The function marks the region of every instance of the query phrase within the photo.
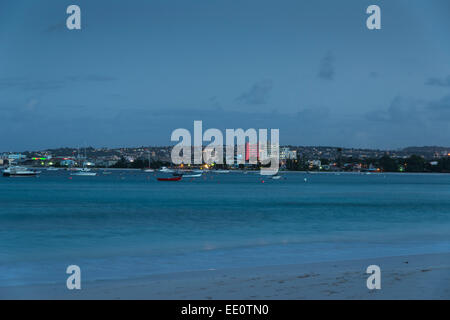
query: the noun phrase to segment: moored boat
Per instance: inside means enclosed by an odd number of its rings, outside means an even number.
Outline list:
[[[10,166],[4,170],[3,171],[3,176],[8,177],[24,177],[35,176],[41,173],[39,172],[41,171],[30,170],[29,168],[17,166]]]
[[[183,178],[180,176],[176,176],[178,177],[161,178],[157,178],[158,181],[179,181]]]
[[[202,173],[200,173],[198,174],[182,175],[182,177],[189,178],[197,178],[202,176]]]
[[[92,172],[90,169],[86,168],[82,168],[82,169],[77,171],[77,172],[71,174],[71,176],[96,176],[97,174],[96,172]]]

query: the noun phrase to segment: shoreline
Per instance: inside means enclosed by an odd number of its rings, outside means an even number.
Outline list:
[[[411,255],[355,260],[350,260],[292,265],[267,266],[160,274],[125,280],[101,280],[82,283],[82,289],[71,291],[65,288],[65,283],[39,285],[0,287],[0,299],[174,299],[178,300],[191,299],[205,300],[216,299],[252,300],[281,299],[295,300],[300,299],[450,299],[450,253]],[[368,290],[366,286],[367,277],[366,268],[373,264],[381,267],[381,290]]]
[[[450,175],[450,172],[406,172],[384,171],[377,172],[363,171],[312,171],[290,170],[279,170],[278,174],[288,173],[309,174],[322,174],[339,175],[343,174],[354,175]],[[101,167],[92,167],[91,170],[99,170],[103,171],[107,170],[112,171],[134,171],[141,172],[145,169],[141,168],[123,168]],[[260,171],[259,169],[250,170],[236,169],[225,169],[230,171],[230,173],[235,173],[233,172],[241,173],[245,172],[250,173],[254,173],[259,175]],[[49,167],[22,165],[24,167],[34,169],[38,169],[45,170]],[[54,167],[62,171],[68,171],[67,167]],[[204,170],[203,174],[204,173],[216,173],[215,170]],[[159,168],[150,173],[165,173],[163,172],[159,172],[160,168]],[[0,170],[8,167],[8,165],[4,166],[0,166]],[[179,169],[173,168],[171,170],[177,170]],[[193,170],[198,170],[194,168]]]

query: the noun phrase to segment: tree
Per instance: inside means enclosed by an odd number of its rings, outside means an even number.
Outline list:
[[[381,168],[384,172],[396,172],[399,170],[399,166],[396,160],[392,158],[387,155],[385,155],[379,160],[379,164]]]
[[[406,159],[406,171],[409,172],[423,172],[425,167],[425,159],[421,157],[416,155],[413,155]]]

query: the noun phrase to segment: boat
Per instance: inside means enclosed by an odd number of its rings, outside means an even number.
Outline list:
[[[77,171],[77,172],[71,174],[71,176],[96,176],[97,174],[96,172],[92,172],[90,169],[86,168],[82,168],[82,169]]]
[[[3,170],[3,176],[8,177],[22,177],[35,176],[41,173],[39,172],[41,171],[30,170],[29,168],[17,166],[10,166]]]
[[[178,177],[162,178],[157,178],[158,181],[179,181],[183,178],[180,176],[176,176]]]
[[[61,169],[54,167],[49,167],[45,170],[50,171],[58,171]]]
[[[279,172],[278,170],[269,169],[263,168],[262,167],[259,173],[262,176],[278,176]]]
[[[197,178],[202,176],[202,173],[200,173],[198,174],[182,175],[182,177],[189,178]]]
[[[172,173],[175,171],[173,170],[168,168],[164,166],[158,171],[168,173]]]
[[[143,172],[150,173],[154,172],[155,170],[150,167],[151,162],[150,151],[148,153],[148,163],[149,167],[148,168],[144,168],[143,171]]]
[[[86,147],[84,157],[85,160],[82,168],[71,168],[76,170],[76,172],[71,174],[71,176],[97,176],[97,174],[96,172],[92,172],[90,168],[87,167],[87,165],[86,158],[87,160]]]
[[[215,170],[216,173],[220,173],[223,174],[228,173],[231,171],[229,170]]]
[[[274,175],[270,178],[274,180],[278,180],[282,177],[279,175]]]

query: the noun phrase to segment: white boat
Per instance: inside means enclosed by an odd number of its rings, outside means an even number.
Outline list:
[[[45,170],[50,171],[58,171],[61,169],[53,167],[49,167]]]
[[[225,173],[230,173],[230,170],[215,170],[214,172],[218,173],[222,173],[220,174]]]
[[[148,163],[149,167],[148,168],[144,168],[143,171],[143,172],[150,173],[155,171],[154,169],[150,168],[151,161],[150,152],[149,150],[148,155]]]
[[[183,175],[181,176],[184,178],[197,178],[202,176],[202,173],[199,173],[199,174]]]
[[[97,174],[96,172],[92,172],[90,169],[86,168],[82,168],[82,169],[77,171],[77,172],[71,174],[71,176],[96,176]]]
[[[276,170],[270,169],[262,168],[259,173],[260,175],[265,176],[277,176],[278,174],[278,170],[274,171]]]
[[[282,177],[279,175],[275,175],[271,177],[271,179],[278,180]]]
[[[87,158],[86,149],[85,147],[85,151],[84,158],[85,160],[82,168],[70,168],[76,172],[70,174],[72,175],[70,176],[96,176],[97,174],[96,172],[92,172],[90,168],[87,167],[87,163],[88,164],[86,160]]]
[[[15,166],[10,166],[3,170],[3,176],[8,177],[13,177],[20,176],[24,177],[31,176],[35,176],[41,173],[40,172],[40,171],[31,170],[25,167]]]
[[[164,166],[158,171],[167,173],[171,173],[175,172],[175,171]]]
[[[70,171],[81,171],[85,168],[71,167],[66,170]]]

